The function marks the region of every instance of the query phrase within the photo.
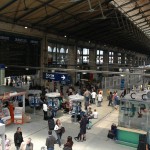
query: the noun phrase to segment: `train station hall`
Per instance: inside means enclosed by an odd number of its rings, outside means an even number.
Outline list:
[[[150,0],[0,0],[0,150],[113,150],[150,150]]]

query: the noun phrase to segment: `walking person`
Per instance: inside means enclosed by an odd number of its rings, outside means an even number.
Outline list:
[[[43,103],[43,108],[44,118],[42,119],[47,120],[47,110],[48,108],[46,102]]]
[[[102,100],[103,102],[103,97],[100,91],[98,95],[97,94],[98,105],[96,106],[100,107],[101,105]]]
[[[108,97],[108,101],[109,100],[108,106],[111,106],[109,105],[113,106],[112,102],[113,96],[112,92],[111,91]]]
[[[52,135],[52,131],[50,129],[48,132],[48,137],[46,138],[46,142],[47,150],[54,150],[54,144],[56,144],[56,138]]]
[[[17,130],[15,134],[14,135],[14,141],[16,148],[16,150],[19,150],[20,148],[21,143],[23,142],[23,138],[21,128],[19,127],[17,127]]]
[[[93,90],[91,94],[92,98],[92,103],[95,104],[96,94],[95,90]]]
[[[82,142],[86,140],[86,127],[88,120],[85,114],[84,114],[81,119],[80,124],[80,131],[77,137],[74,137],[74,138],[77,142],[81,141]]]
[[[11,144],[9,139],[7,139],[7,135],[5,133],[5,150],[10,150],[10,148]]]
[[[57,118],[56,123],[54,129],[56,133],[57,137],[57,141],[59,145],[59,147],[61,147],[61,143],[62,131],[61,132],[62,125],[61,121],[58,119]]]
[[[19,150],[33,150],[33,143],[31,142],[31,138],[29,138],[24,142],[22,142]]]
[[[90,92],[87,88],[86,90],[83,95],[84,95],[85,99],[85,110],[87,110],[87,108],[89,105],[89,101],[91,93]]]
[[[64,145],[64,146],[63,150],[72,150],[73,143],[72,138],[73,137],[69,136],[67,137],[67,141]]]

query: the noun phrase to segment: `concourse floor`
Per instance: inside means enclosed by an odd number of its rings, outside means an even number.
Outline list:
[[[135,148],[124,146],[125,145],[116,144],[115,141],[108,139],[107,136],[108,130],[109,130],[112,123],[116,123],[117,125],[118,119],[118,111],[113,109],[112,107],[108,107],[108,101],[104,100],[101,107],[96,107],[96,105],[95,104],[91,105],[92,109],[96,108],[99,114],[99,118],[94,120],[93,121],[93,125],[92,129],[88,130],[87,131],[87,140],[83,142],[75,142],[74,137],[78,135],[79,129],[79,123],[75,123],[71,121],[71,116],[68,114],[64,114],[61,110],[59,113],[57,118],[55,118],[55,119],[59,118],[62,122],[63,126],[65,127],[66,131],[62,137],[62,145],[64,144],[66,140],[69,135],[73,137],[74,144],[73,146],[73,150],[113,150],[111,149],[118,150],[135,150]],[[34,150],[41,150],[41,147],[45,146],[45,143],[47,135],[48,129],[48,122],[43,120],[43,114],[42,110],[36,110],[34,115],[33,110],[34,109],[28,108],[26,108],[26,112],[30,113],[32,119],[30,123],[24,123],[23,125],[19,125],[13,124],[6,126],[6,132],[7,136],[11,141],[11,150],[15,150],[15,148],[13,140],[14,133],[15,133],[18,126],[20,126],[22,129],[24,139],[31,137],[34,145]],[[55,150],[63,150],[63,145],[61,149],[57,143],[55,146]],[[54,130],[52,135],[56,136]]]

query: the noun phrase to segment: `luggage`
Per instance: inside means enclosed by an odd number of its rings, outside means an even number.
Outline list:
[[[91,129],[92,127],[92,122],[90,120],[86,126],[87,129]]]
[[[114,139],[114,133],[110,130],[109,129],[107,137],[111,139]]]

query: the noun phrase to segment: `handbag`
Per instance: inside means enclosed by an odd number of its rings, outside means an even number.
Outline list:
[[[61,127],[61,132],[64,133],[65,133],[65,128],[63,127]]]
[[[61,129],[59,129],[54,131],[58,134],[62,133],[61,132]]]

